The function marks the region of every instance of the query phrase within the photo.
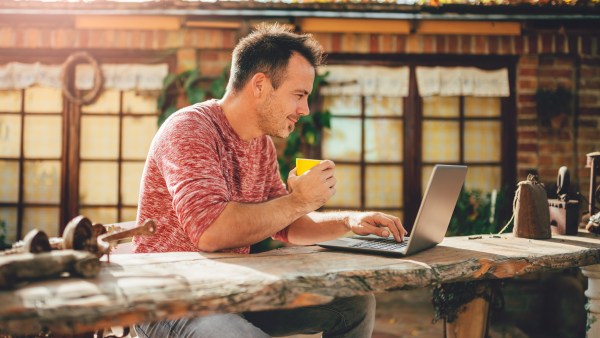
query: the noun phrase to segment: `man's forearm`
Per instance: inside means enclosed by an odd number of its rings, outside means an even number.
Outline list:
[[[340,237],[349,231],[348,220],[354,213],[350,211],[344,211],[342,212],[313,212],[294,221],[289,228],[288,239],[291,243],[301,245],[310,245],[319,242],[329,240]]]
[[[307,207],[297,203],[292,195],[287,195],[282,197],[262,203],[251,204],[232,202],[228,203],[224,210],[208,229],[204,232],[199,241],[198,246],[200,250],[209,252],[248,246],[258,242],[273,235],[310,211]]]

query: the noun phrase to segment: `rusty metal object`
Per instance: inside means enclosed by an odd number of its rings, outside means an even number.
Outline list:
[[[107,233],[102,235],[98,237],[97,241],[98,251],[99,256],[110,253],[111,248],[111,244],[118,244],[123,241],[131,238],[134,236],[142,235],[142,236],[155,234],[156,228],[156,224],[154,220],[148,219],[140,226],[127,230],[119,232],[113,233]]]

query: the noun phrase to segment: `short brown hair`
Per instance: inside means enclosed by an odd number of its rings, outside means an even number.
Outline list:
[[[251,77],[258,72],[265,73],[270,80],[273,88],[277,89],[281,83],[285,74],[289,60],[294,52],[302,56],[316,69],[323,61],[323,48],[310,34],[295,34],[291,29],[279,24],[261,24],[250,34],[239,41],[233,51],[231,72],[228,89],[234,91],[240,91]]]

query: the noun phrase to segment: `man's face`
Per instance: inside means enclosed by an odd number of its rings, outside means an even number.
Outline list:
[[[276,137],[285,138],[294,130],[296,123],[301,116],[305,116],[309,114],[308,97],[312,89],[315,74],[315,70],[309,62],[301,56],[297,54],[293,54],[288,63],[287,69],[281,84],[276,90],[271,87],[269,82],[265,99],[258,108],[258,121],[259,127],[264,134]]]

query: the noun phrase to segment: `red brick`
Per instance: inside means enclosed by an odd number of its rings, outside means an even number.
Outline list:
[[[554,36],[555,42],[555,52],[558,54],[568,53],[568,50],[565,50],[566,46],[567,48],[568,46],[565,34],[557,34]]]
[[[580,108],[579,111],[579,116],[595,116],[600,117],[600,108]],[[579,119],[582,121],[583,121],[583,119]]]
[[[538,123],[537,119],[527,118],[520,118],[519,116],[517,123],[519,127],[535,127],[539,124]]]
[[[452,35],[447,37],[448,41],[448,52],[454,54],[458,53],[459,52],[458,47],[458,37],[454,35]]]
[[[513,49],[514,43],[514,37],[510,36],[503,36],[501,37],[500,38],[500,42],[501,50],[500,50],[502,54],[508,54],[512,55],[515,53]]]
[[[520,79],[518,82],[518,87],[516,87],[520,90],[527,89],[536,89],[537,87],[537,81],[534,79]]]
[[[521,56],[519,59],[519,67],[526,66],[533,66],[537,67],[539,64],[539,58],[536,56]]]
[[[516,55],[520,55],[524,53],[524,38],[521,36],[515,36],[517,37],[513,37],[513,41]]]
[[[582,80],[581,83],[580,89],[588,89],[586,90],[600,89],[600,78],[596,78],[598,79]]]
[[[519,95],[518,96],[518,103],[535,103],[535,97],[534,95],[526,94],[521,94]]]
[[[379,39],[377,35],[375,34],[370,34],[369,38],[370,46],[369,46],[371,54],[372,53],[379,53]]]
[[[21,29],[16,29],[18,30],[14,31],[14,39],[15,47],[20,48],[25,46],[25,35],[23,30]]]
[[[526,151],[537,152],[538,150],[538,146],[537,144],[529,143],[524,143],[522,144],[518,144],[518,151]]]
[[[571,79],[573,76],[573,70],[571,69],[558,69],[555,67],[550,68],[546,67],[540,67],[539,72],[539,76],[541,77],[562,78],[567,78]]]
[[[538,132],[536,131],[519,131],[518,134],[518,138],[519,140],[524,139],[537,139],[538,137]]]
[[[466,36],[461,36],[461,52],[464,54],[472,54],[472,43],[471,45],[472,36],[468,35],[464,35]]]
[[[581,40],[582,48],[581,54],[591,55],[592,53],[592,37],[589,35],[583,35]]]
[[[540,51],[543,53],[553,53],[554,51],[552,45],[553,36],[550,34],[542,34],[541,37],[542,50]]]
[[[554,160],[553,156],[547,155],[540,155],[539,158],[539,165],[542,166],[547,166],[552,165],[554,164]]]
[[[575,34],[569,34],[568,37],[569,53],[572,54],[578,54],[579,52],[579,35]]]
[[[554,154],[564,152],[569,152],[571,151],[571,147],[569,144],[565,143],[549,143],[551,144],[541,142],[539,145],[539,153],[542,154]]]
[[[599,103],[598,98],[596,95],[594,95],[580,94],[579,100],[579,104],[582,106],[597,107]]]
[[[489,53],[488,44],[488,40],[485,36],[477,35],[475,37],[475,53],[478,54],[487,54]]]
[[[538,54],[538,35],[529,35],[528,38],[528,53],[531,54]]]
[[[406,50],[406,39],[404,36],[400,36],[400,35],[396,37],[396,52],[399,53],[404,53]]]
[[[519,154],[517,157],[517,163],[522,166],[537,166],[538,161],[536,156],[528,153],[522,153],[524,154]]]
[[[435,37],[434,37],[430,35],[426,35],[422,37],[423,45],[423,52],[426,53],[434,53],[435,51]]]
[[[447,38],[446,36],[441,35],[437,35],[436,38],[436,48],[438,53],[448,53]]]
[[[340,33],[336,33],[332,34],[332,52],[341,52],[342,50],[341,46],[342,34]]]
[[[499,40],[497,36],[490,36],[488,37],[489,49],[489,54],[493,54],[494,55],[498,54],[499,48]]]
[[[521,76],[528,77],[533,76],[537,76],[538,70],[535,68],[528,68],[520,67],[518,71],[518,75]]]
[[[524,115],[528,115],[533,116],[537,115],[537,111],[535,106],[533,105],[529,105],[531,106],[521,107],[519,108],[518,113],[521,117],[524,117]]]

